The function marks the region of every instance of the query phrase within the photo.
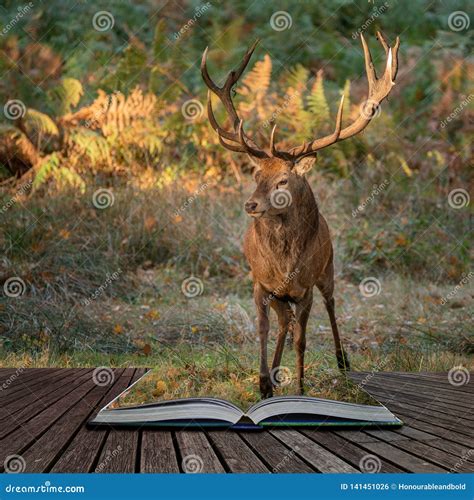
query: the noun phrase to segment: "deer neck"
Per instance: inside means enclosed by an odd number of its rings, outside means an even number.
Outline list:
[[[271,254],[279,261],[287,261],[292,258],[297,259],[306,248],[311,241],[316,237],[319,225],[319,210],[314,195],[308,183],[305,178],[301,189],[293,199],[292,204],[284,214],[270,217],[263,217],[254,221],[255,232],[260,244],[259,246],[266,255]]]

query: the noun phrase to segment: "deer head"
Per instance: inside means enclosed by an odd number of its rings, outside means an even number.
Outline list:
[[[258,43],[258,40],[249,48],[238,67],[229,73],[222,87],[217,86],[210,77],[207,68],[207,58],[208,48],[204,51],[201,64],[202,76],[209,90],[208,95],[207,108],[210,124],[217,133],[221,144],[227,149],[235,152],[246,153],[254,166],[254,178],[257,184],[256,190],[245,204],[246,211],[253,217],[277,215],[286,211],[308,186],[304,176],[314,164],[319,150],[360,133],[369,124],[381,102],[387,97],[395,83],[398,66],[398,51],[400,42],[398,36],[393,47],[389,46],[381,32],[377,32],[377,37],[385,51],[387,59],[383,75],[379,79],[376,74],[369,48],[361,33],[361,40],[364,53],[366,71],[368,82],[368,96],[358,118],[349,126],[342,128],[342,121],[344,96],[341,97],[333,133],[322,138],[317,138],[287,151],[277,149],[275,141],[276,124],[272,129],[268,151],[264,150],[248,137],[243,128],[243,121],[239,118],[231,97],[232,89],[244,71]],[[218,96],[227,113],[232,125],[232,131],[226,130],[218,124],[213,112],[211,97],[211,91]]]

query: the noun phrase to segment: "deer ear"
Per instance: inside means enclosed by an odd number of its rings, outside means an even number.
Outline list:
[[[292,171],[299,175],[303,175],[309,171],[313,166],[316,160],[316,156],[308,156],[304,157],[295,164]]]
[[[261,168],[262,168],[258,158],[251,156],[253,155],[247,154],[247,158],[248,158],[251,164],[252,168],[251,172],[253,176],[254,176],[257,171],[261,170]]]

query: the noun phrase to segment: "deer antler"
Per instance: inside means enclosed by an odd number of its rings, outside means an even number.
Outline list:
[[[267,158],[269,155],[248,138],[243,130],[243,122],[238,116],[232,100],[231,93],[232,89],[244,71],[259,41],[258,38],[247,51],[237,69],[233,70],[229,73],[223,86],[219,88],[210,77],[207,68],[207,58],[208,48],[206,48],[202,56],[201,69],[202,78],[210,90],[208,94],[207,110],[210,123],[213,128],[218,134],[220,143],[229,150],[237,152],[244,152],[260,158]],[[224,106],[232,122],[234,132],[227,131],[218,124],[213,112],[210,91],[216,94]],[[238,145],[227,143],[224,139],[232,141]]]
[[[361,40],[364,53],[365,65],[368,82],[368,96],[364,104],[364,108],[357,119],[348,127],[342,128],[342,120],[344,96],[342,96],[337,113],[334,132],[327,136],[312,141],[286,151],[279,151],[275,145],[275,134],[276,124],[273,128],[270,139],[270,156],[247,137],[243,130],[243,122],[238,116],[231,98],[231,90],[244,71],[256,47],[258,40],[249,48],[237,69],[230,72],[223,86],[219,87],[212,81],[208,73],[206,64],[208,48],[205,50],[202,58],[201,69],[202,76],[206,84],[220,99],[232,121],[234,132],[228,131],[219,126],[213,113],[210,91],[208,94],[208,114],[211,125],[218,134],[220,143],[229,150],[237,152],[244,152],[260,158],[277,157],[289,161],[295,162],[303,157],[314,155],[320,150],[342,140],[349,138],[359,133],[369,124],[381,102],[388,96],[394,85],[398,69],[398,52],[400,44],[398,36],[393,48],[389,46],[381,32],[377,32],[377,37],[384,49],[387,57],[387,61],[383,75],[377,78],[370,51],[362,33]],[[231,141],[236,144],[227,143],[224,139]]]

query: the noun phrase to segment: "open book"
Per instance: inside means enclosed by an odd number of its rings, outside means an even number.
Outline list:
[[[95,425],[144,426],[167,427],[233,427],[239,429],[259,428],[269,426],[398,426],[403,423],[385,407],[374,399],[349,379],[341,375],[333,376],[332,384],[339,387],[333,391],[334,399],[305,396],[282,395],[259,401],[243,410],[241,401],[229,401],[216,397],[190,397],[167,399],[156,397],[163,389],[163,382],[152,369],[101,410],[89,423]]]

